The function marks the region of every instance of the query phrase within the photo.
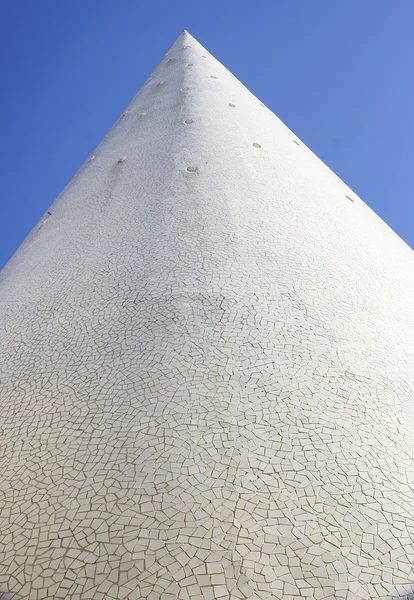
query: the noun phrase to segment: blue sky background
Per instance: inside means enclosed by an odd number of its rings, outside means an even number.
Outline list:
[[[414,247],[413,215],[414,135],[414,0],[254,0],[163,1],[143,2],[139,0],[2,0],[0,6],[1,85],[0,106],[2,136],[0,170],[0,267],[4,264],[106,133],[182,30],[186,29],[242,81],[408,243]]]

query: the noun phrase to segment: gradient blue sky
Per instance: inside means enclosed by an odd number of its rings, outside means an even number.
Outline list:
[[[2,0],[0,6],[1,84],[0,109],[2,117],[2,136],[0,170],[0,267],[4,264],[106,133],[182,30],[186,29],[242,81],[410,245],[414,245],[413,217],[414,61],[414,0],[252,0],[164,1],[142,2],[138,0]]]

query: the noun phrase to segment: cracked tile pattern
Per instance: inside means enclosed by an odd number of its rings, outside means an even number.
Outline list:
[[[15,599],[127,600],[149,599],[362,600],[414,597],[414,552],[413,253],[376,215],[303,144],[292,143],[293,133],[185,31],[92,155],[53,204],[1,273],[0,386],[0,595]]]

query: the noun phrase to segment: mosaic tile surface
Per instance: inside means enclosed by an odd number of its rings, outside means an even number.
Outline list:
[[[146,600],[280,599],[287,600],[363,600],[414,597],[414,333],[414,263],[412,251],[272,113],[185,31],[104,139],[39,222],[1,274],[0,383],[0,596],[5,599]]]

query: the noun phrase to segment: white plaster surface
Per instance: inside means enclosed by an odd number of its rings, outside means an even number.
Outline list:
[[[13,599],[130,600],[272,599],[359,600],[398,598],[414,591],[414,430],[413,321],[414,262],[412,251],[272,113],[185,31],[104,139],[1,273],[0,386],[0,594]]]

